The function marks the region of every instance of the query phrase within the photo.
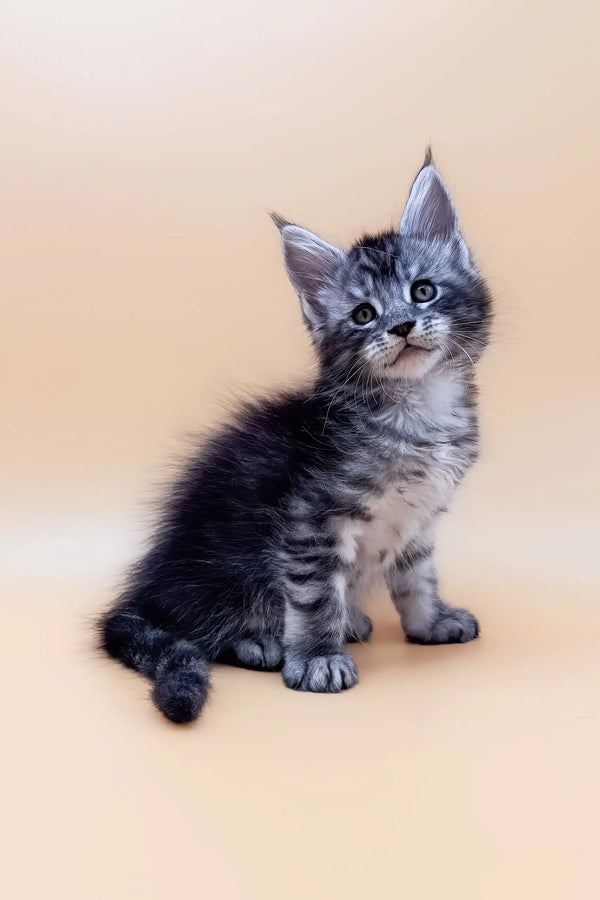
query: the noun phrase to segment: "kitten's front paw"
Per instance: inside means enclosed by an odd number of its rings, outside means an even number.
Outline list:
[[[475,616],[467,610],[450,606],[441,602],[439,611],[432,622],[416,631],[406,634],[407,638],[410,642],[422,644],[430,644],[463,643],[473,640],[479,636],[479,623]]]
[[[353,687],[358,681],[358,674],[356,666],[351,656],[346,653],[337,653],[325,656],[318,656],[310,658],[290,657],[286,659],[283,669],[283,679],[286,686],[294,690],[315,692],[334,693]]]

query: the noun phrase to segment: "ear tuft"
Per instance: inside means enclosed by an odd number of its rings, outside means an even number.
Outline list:
[[[287,226],[292,224],[291,222],[285,219],[276,212],[273,211],[269,213],[272,220],[280,232]]]

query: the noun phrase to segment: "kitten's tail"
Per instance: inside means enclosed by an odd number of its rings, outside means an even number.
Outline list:
[[[110,611],[99,621],[100,646],[108,655],[149,678],[154,682],[152,697],[156,706],[171,721],[179,724],[191,722],[199,716],[207,698],[209,687],[209,663],[195,644],[186,640],[177,638],[161,628],[155,627],[136,611],[123,606]]]

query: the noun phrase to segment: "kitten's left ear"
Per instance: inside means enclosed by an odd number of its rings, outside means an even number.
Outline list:
[[[272,218],[281,232],[285,264],[289,278],[300,299],[303,313],[306,323],[316,338],[327,322],[327,310],[323,291],[334,283],[336,275],[345,258],[345,252],[326,242],[310,231],[288,222],[276,214],[272,214]]]
[[[422,167],[413,184],[400,226],[400,235],[412,235],[431,240],[451,241],[455,237],[463,241],[453,201],[441,176],[434,166],[430,150],[428,150]]]

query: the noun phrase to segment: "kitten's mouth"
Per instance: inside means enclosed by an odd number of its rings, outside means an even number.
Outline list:
[[[387,366],[389,368],[393,367],[400,359],[406,360],[416,358],[421,354],[426,354],[432,352],[432,349],[424,348],[411,343],[406,343],[404,346],[394,358]]]

